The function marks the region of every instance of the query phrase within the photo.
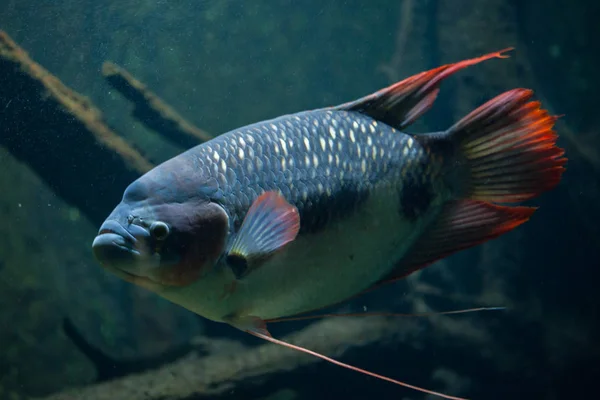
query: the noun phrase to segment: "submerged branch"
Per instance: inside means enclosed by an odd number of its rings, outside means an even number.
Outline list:
[[[102,72],[108,83],[134,104],[132,115],[148,127],[178,145],[188,148],[211,139],[211,135],[195,126],[186,120],[142,83],[121,67],[111,62],[104,62]]]
[[[0,144],[19,160],[25,163],[61,197],[73,206],[77,207],[93,221],[99,224],[110,211],[110,207],[118,201],[121,191],[133,180],[151,168],[152,164],[122,138],[107,126],[99,109],[95,107],[89,99],[76,93],[38,64],[4,32],[0,30]],[[95,193],[102,195],[89,195]]]
[[[133,400],[239,398],[241,390],[268,393],[275,392],[284,388],[281,377],[285,373],[321,361],[316,358],[296,351],[272,344],[263,344],[256,347],[248,348],[238,345],[233,352],[222,352],[202,358],[193,353],[175,362],[163,366],[157,369],[90,386],[69,390],[44,398],[44,400],[61,400],[84,399],[94,400],[123,399]],[[287,336],[284,340],[338,358],[350,347],[363,347],[391,339],[401,332],[406,333],[416,328],[414,324],[392,322],[383,318],[373,318],[367,323],[357,319],[328,319],[314,324],[298,332]]]

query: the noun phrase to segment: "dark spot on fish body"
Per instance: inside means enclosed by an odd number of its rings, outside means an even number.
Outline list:
[[[425,169],[417,167],[414,171],[406,174],[399,192],[399,214],[411,221],[415,221],[425,213],[429,208],[434,196],[431,183],[425,173]]]
[[[361,188],[355,185],[349,184],[345,184],[336,190],[332,190],[330,195],[326,192],[314,191],[312,195],[308,197],[305,202],[301,197],[298,206],[301,223],[300,233],[316,233],[326,228],[328,224],[343,218],[347,217],[357,210],[359,206],[365,202],[368,198],[369,192],[366,188]]]
[[[330,212],[327,208],[322,206],[323,200],[322,202],[321,196],[309,199],[302,203],[300,214],[302,224],[301,233],[314,233],[323,229],[327,224],[331,217]]]

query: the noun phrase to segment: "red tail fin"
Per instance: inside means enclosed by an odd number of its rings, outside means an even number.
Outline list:
[[[498,96],[473,111],[454,125],[444,134],[420,135],[416,138],[433,143],[437,140],[455,143],[458,149],[457,162],[462,169],[458,172],[459,182],[451,182],[457,186],[455,197],[459,199],[448,203],[434,224],[425,231],[394,270],[379,283],[384,283],[399,279],[440,259],[495,238],[512,230],[528,220],[536,209],[525,207],[508,207],[490,204],[490,202],[510,203],[528,200],[554,187],[559,183],[567,160],[563,156],[564,150],[556,146],[557,136],[552,129],[557,117],[550,116],[547,111],[540,109],[540,102],[530,101],[532,90],[514,89]]]
[[[540,103],[536,101],[528,102],[534,92],[524,89],[515,89],[504,93],[489,101],[466,116],[448,130],[447,134],[459,141],[462,154],[467,160],[469,175],[469,182],[463,197],[490,202],[518,202],[532,198],[556,186],[560,180],[567,160],[563,156],[564,150],[556,146],[557,136],[552,129],[557,117],[549,115],[547,111],[540,109]]]

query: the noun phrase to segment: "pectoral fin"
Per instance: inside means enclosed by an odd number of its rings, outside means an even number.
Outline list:
[[[254,201],[247,214],[231,246],[226,259],[227,263],[234,273],[237,279],[241,279],[259,266],[262,262],[284,246],[295,239],[299,231],[300,225],[300,220],[297,208],[290,204],[279,194],[275,192],[265,192]]]

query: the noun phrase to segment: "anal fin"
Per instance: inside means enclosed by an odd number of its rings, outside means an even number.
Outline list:
[[[457,252],[477,245],[495,238],[514,229],[528,220],[537,208],[519,206],[513,207],[494,205],[486,202],[471,200],[460,200],[447,204],[437,221],[433,226],[426,230],[392,272],[377,284],[386,283],[400,279],[439,260]]]

